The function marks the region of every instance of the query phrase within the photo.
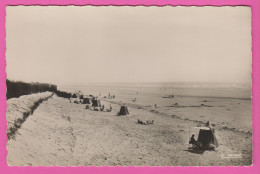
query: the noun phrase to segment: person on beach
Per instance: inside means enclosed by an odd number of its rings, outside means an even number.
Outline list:
[[[102,105],[101,110],[102,112],[104,109],[104,105]]]
[[[195,145],[197,141],[195,140],[194,135],[195,134],[193,134],[189,143],[190,144]]]

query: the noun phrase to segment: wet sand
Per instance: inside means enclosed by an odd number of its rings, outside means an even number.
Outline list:
[[[140,107],[138,103],[128,104],[130,115],[126,116],[116,116],[119,109],[120,100],[105,99],[108,101],[101,101],[107,109],[112,102],[113,112],[102,112],[85,109],[85,105],[72,103],[67,99],[54,96],[48,100],[42,103],[35,111],[33,115],[29,116],[17,133],[14,139],[9,140],[7,143],[8,154],[7,159],[8,164],[14,166],[236,166],[251,165],[252,161],[252,128],[244,126],[243,124],[249,124],[238,120],[236,124],[231,123],[236,118],[226,116],[227,122],[222,123],[221,119],[210,120],[216,114],[222,109],[224,113],[228,113],[227,108],[219,107],[164,107],[152,108],[152,106]],[[215,125],[216,134],[219,144],[219,148],[215,151],[189,151],[188,146],[189,137],[191,133],[190,129],[209,120]],[[246,101],[242,100],[236,105],[229,100],[221,100],[221,105],[228,106],[235,106],[232,109],[238,112],[249,105]],[[144,120],[154,120],[154,125],[144,125],[136,124],[138,119]],[[183,98],[179,98],[178,103],[182,106],[188,105]],[[218,101],[214,103],[207,102],[206,104],[215,106]],[[250,120],[247,112],[246,120]],[[188,115],[196,115],[199,119]],[[204,98],[199,98],[200,102]]]

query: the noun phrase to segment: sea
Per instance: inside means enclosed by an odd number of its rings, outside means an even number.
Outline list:
[[[92,83],[81,85],[59,85],[58,90],[70,92],[77,92],[79,91],[86,95],[103,96],[114,95],[118,97],[122,97],[133,98],[137,95],[141,95],[165,96],[170,95],[186,97],[202,97],[225,98],[243,99],[250,100],[252,97],[252,87],[251,83],[217,83],[189,82],[152,82],[148,83]]]

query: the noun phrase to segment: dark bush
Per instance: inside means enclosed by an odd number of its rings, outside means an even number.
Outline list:
[[[71,98],[72,94],[67,92],[57,90],[56,92],[55,92],[57,96],[67,98]]]
[[[11,81],[7,79],[6,80],[7,89],[7,93],[6,95],[7,99],[13,98],[17,98],[23,95],[27,95],[35,93],[44,92],[46,91],[55,92],[57,91],[57,86],[55,85],[50,84],[46,83],[27,83],[19,81]]]

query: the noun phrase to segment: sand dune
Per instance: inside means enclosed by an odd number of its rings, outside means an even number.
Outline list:
[[[12,137],[16,130],[20,128],[21,125],[29,115],[33,113],[33,112],[38,106],[42,101],[46,100],[54,94],[51,92],[43,92],[41,93],[34,94],[28,95],[24,95],[18,98],[12,98],[8,100],[7,101],[7,109],[6,113],[7,125],[7,132],[8,138]]]

